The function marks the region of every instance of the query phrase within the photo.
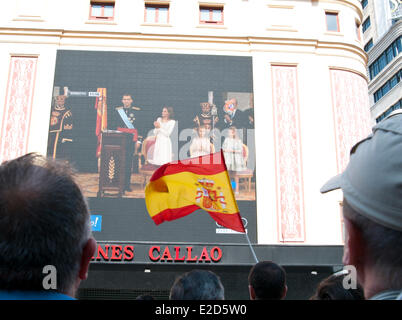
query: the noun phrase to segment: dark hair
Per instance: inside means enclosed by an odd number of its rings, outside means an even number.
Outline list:
[[[370,265],[378,270],[377,274],[382,280],[387,288],[398,290],[402,287],[402,232],[397,230],[391,229],[381,225],[365,217],[350,206],[346,199],[343,200],[343,211],[344,217],[348,220],[360,230],[366,247],[365,257]]]
[[[55,267],[57,271],[57,291],[66,293],[74,283],[78,273],[83,247],[90,236],[89,213],[86,201],[79,187],[73,179],[73,171],[66,163],[50,160],[37,154],[31,153],[13,160],[2,163],[0,167],[0,289],[11,290],[43,290],[43,269],[47,264]]]
[[[173,107],[169,106],[164,106],[162,109],[162,110],[166,108],[169,114],[169,120],[174,119],[174,112]]]
[[[248,279],[249,284],[254,290],[257,300],[278,300],[282,299],[286,285],[286,272],[282,267],[275,263],[271,261],[262,261],[254,265],[250,271]]]
[[[364,300],[364,292],[362,287],[358,283],[355,289],[345,289],[343,283],[346,274],[334,274],[321,281],[318,286],[314,295],[309,300]]]
[[[219,278],[216,274],[211,271],[199,270],[193,270],[182,275],[176,279],[171,289],[169,299],[172,300],[224,300],[224,288]]]

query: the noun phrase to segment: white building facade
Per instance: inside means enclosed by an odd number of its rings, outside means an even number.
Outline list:
[[[341,209],[342,193],[321,195],[319,189],[328,178],[342,171],[349,159],[349,151],[353,144],[368,134],[371,128],[368,91],[367,60],[361,28],[363,21],[363,9],[359,0],[328,1],[324,0],[299,1],[259,0],[156,0],[134,1],[122,0],[108,1],[16,0],[6,4],[7,9],[0,12],[0,110],[0,162],[30,152],[46,153],[57,50],[112,52],[182,54],[242,57],[251,57],[252,63],[255,126],[256,209],[257,215],[256,245],[264,246],[276,245],[339,247],[343,245],[343,234]],[[373,82],[371,92],[380,85]],[[386,47],[390,40],[381,40]],[[393,63],[389,68],[401,68]],[[392,27],[400,29],[400,23]],[[105,76],[99,69],[99,77]]]

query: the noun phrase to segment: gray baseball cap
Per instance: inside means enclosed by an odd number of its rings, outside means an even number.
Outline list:
[[[350,152],[350,160],[344,172],[330,179],[320,190],[321,194],[337,189],[342,189],[344,196],[352,208],[364,216],[386,227],[397,230],[402,231],[402,111],[398,110],[372,128],[372,132],[369,136],[353,146]]]

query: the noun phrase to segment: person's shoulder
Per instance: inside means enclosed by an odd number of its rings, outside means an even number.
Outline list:
[[[402,290],[389,290],[378,293],[369,299],[371,300],[401,300],[402,298]]]
[[[58,292],[52,291],[44,291],[46,290],[38,291],[18,291],[20,290],[12,291],[6,291],[0,290],[0,300],[75,300],[75,299],[67,295]]]

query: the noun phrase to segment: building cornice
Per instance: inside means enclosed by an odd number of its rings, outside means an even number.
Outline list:
[[[350,52],[358,56],[364,64],[367,63],[367,56],[363,49],[357,45],[346,42],[338,41],[331,41],[315,39],[307,39],[292,37],[274,37],[252,36],[231,36],[209,35],[164,34],[133,32],[82,31],[60,29],[8,28],[0,28],[0,42],[7,43],[7,42],[45,44],[86,46],[91,47],[97,46],[102,47],[138,47],[138,43],[130,45],[128,42],[138,41],[146,41],[186,43],[207,43],[224,45],[231,44],[240,46],[237,51],[247,52],[260,51],[271,51],[273,46],[279,45],[300,48],[293,50],[299,52],[309,52],[320,49],[333,49]],[[88,42],[84,44],[78,43],[65,42],[73,39],[100,40],[107,40],[104,42],[95,41],[94,43]],[[15,37],[33,37],[29,40],[19,41]],[[233,52],[233,47],[226,49]],[[123,45],[120,41],[127,42]],[[215,48],[219,51],[223,48]],[[7,36],[12,36],[8,39],[7,40]],[[118,42],[111,42],[111,40]]]
[[[351,72],[356,74],[366,80],[367,83],[369,81],[367,75],[353,69],[349,68],[342,67],[336,66],[330,66],[329,69],[332,70],[338,70]]]

